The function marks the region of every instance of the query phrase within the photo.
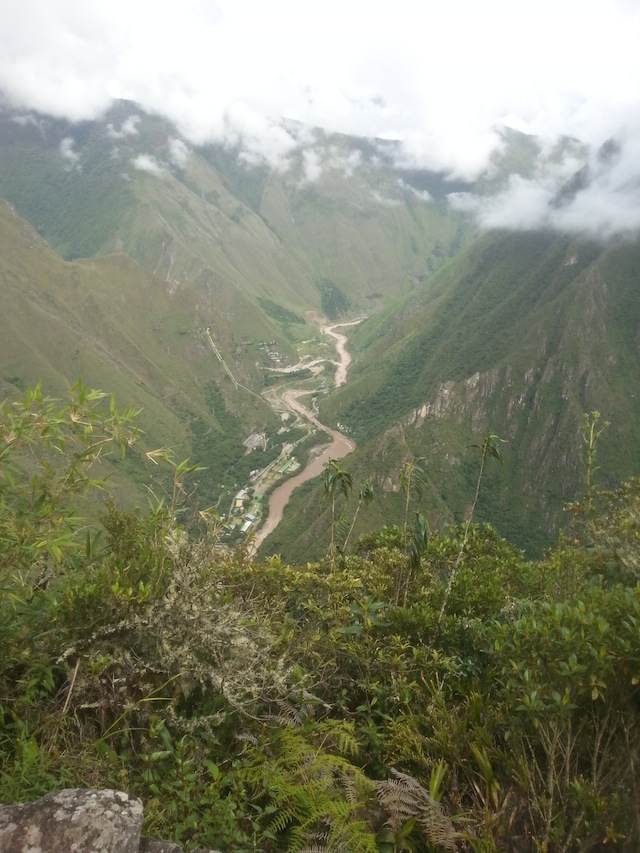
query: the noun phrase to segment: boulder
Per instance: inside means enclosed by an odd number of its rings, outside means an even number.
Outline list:
[[[138,853],[143,815],[143,803],[123,792],[109,790],[69,789],[50,794],[32,803],[7,806],[0,806],[0,851],[11,853],[108,853]]]
[[[143,806],[141,801],[123,792],[111,790],[68,789],[55,793],[51,793],[32,803],[0,806],[0,853],[183,853],[182,848],[175,843],[144,838],[140,837],[143,815]],[[195,853],[217,853],[219,852],[202,850]]]

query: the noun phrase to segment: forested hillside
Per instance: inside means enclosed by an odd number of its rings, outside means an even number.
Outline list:
[[[117,787],[144,799],[145,834],[176,840],[188,850],[204,846],[236,853],[326,851],[337,853],[392,853],[396,851],[636,851],[640,842],[639,779],[640,597],[637,521],[640,493],[637,478],[610,495],[599,491],[595,476],[596,455],[608,440],[600,418],[584,421],[585,491],[572,506],[573,531],[540,561],[531,562],[489,526],[475,524],[471,509],[463,524],[427,533],[420,515],[407,528],[388,526],[341,549],[331,546],[319,562],[295,567],[274,558],[251,562],[244,547],[232,551],[221,545],[214,514],[184,515],[191,471],[184,465],[170,467],[171,497],[144,510],[125,512],[114,501],[103,502],[101,527],[88,527],[73,508],[77,496],[109,485],[95,476],[95,464],[111,453],[134,453],[138,439],[131,412],[120,412],[108,395],[78,387],[66,402],[49,400],[38,389],[0,410],[0,580],[0,802],[20,802],[63,787]],[[475,455],[476,495],[484,488],[484,469],[500,460],[500,443],[487,435]],[[341,511],[343,479],[328,465],[326,481]],[[413,513],[416,494],[405,477],[408,519]]]
[[[484,235],[459,258],[449,263],[415,294],[357,327],[349,337],[356,356],[348,384],[334,393],[320,408],[323,418],[343,425],[359,446],[347,466],[356,479],[373,478],[381,511],[372,506],[370,524],[380,523],[387,512],[399,513],[399,476],[403,461],[418,457],[426,473],[425,509],[431,520],[458,519],[464,515],[471,483],[468,446],[490,431],[505,439],[503,466],[494,474],[479,506],[480,515],[519,545],[539,555],[565,524],[561,506],[578,490],[582,471],[574,450],[584,412],[598,410],[612,422],[611,437],[601,457],[603,480],[611,486],[640,470],[640,400],[636,388],[640,367],[640,249],[637,241],[627,239],[605,243],[574,239],[549,232],[515,234],[503,232]],[[314,519],[318,508],[312,496],[300,496],[289,521],[286,517],[272,546],[293,560],[313,556],[312,538],[293,533],[300,511]]]
[[[431,525],[463,519],[474,474],[466,448],[488,432],[504,438],[503,466],[481,498],[477,512],[532,555],[540,555],[564,525],[562,505],[579,488],[579,465],[573,453],[583,413],[598,409],[612,424],[612,438],[602,460],[606,481],[611,487],[639,471],[637,396],[640,260],[634,235],[597,240],[546,230],[479,232],[469,212],[518,176],[523,180],[568,153],[578,163],[590,155],[574,140],[564,140],[545,155],[536,139],[506,128],[490,169],[473,184],[399,164],[396,143],[331,134],[292,123],[286,130],[297,143],[280,169],[246,158],[239,147],[189,144],[167,120],[120,100],[98,121],[76,123],[5,109],[0,113],[0,191],[28,224],[17,226],[6,212],[2,286],[6,299],[1,376],[8,395],[44,378],[57,394],[76,381],[111,388],[128,404],[137,403],[151,445],[167,444],[205,469],[194,497],[202,505],[225,505],[260,470],[298,444],[308,428],[283,403],[283,389],[296,388],[317,404],[322,419],[354,440],[358,450],[345,464],[357,482],[371,479],[376,497],[357,523],[356,534],[402,517],[399,474],[405,461],[418,458],[425,471],[424,508]],[[297,561],[318,557],[329,525],[327,507],[319,504],[314,483],[298,491],[281,524],[262,549]],[[347,330],[354,359],[346,385],[334,392],[330,370],[333,352],[319,330],[324,322],[363,320]],[[588,171],[578,171],[552,202],[558,210],[588,184]],[[304,465],[323,434],[310,431],[295,463]],[[244,440],[260,435],[263,455],[247,455]],[[602,170],[615,161],[615,143],[597,156]],[[32,239],[32,226],[48,244]]]
[[[115,0],[19,0],[0,9],[0,852],[68,853],[419,853],[638,853],[640,849],[640,42],[640,3],[629,0],[481,4],[472,0],[296,3],[289,0],[197,0],[154,4]]]
[[[0,322],[0,388],[4,397],[22,393],[34,378],[48,388],[62,393],[79,378],[89,377],[97,384],[111,387],[123,405],[139,411],[146,451],[162,446],[170,447],[177,458],[197,457],[205,467],[199,480],[198,499],[201,504],[225,487],[233,488],[239,473],[247,474],[253,461],[246,457],[242,442],[250,431],[277,431],[277,419],[267,404],[230,394],[228,404],[217,387],[225,374],[202,332],[219,315],[216,306],[186,289],[175,290],[121,253],[91,260],[64,262],[54,254],[25,222],[21,220],[4,204],[0,210],[0,291],[4,308]],[[130,505],[145,505],[148,473],[133,456],[115,472],[119,487]]]
[[[269,169],[237,159],[240,152],[212,146],[197,147],[187,144],[167,120],[145,114],[134,104],[120,100],[102,120],[75,125],[38,115],[21,116],[6,110],[0,112],[0,193],[67,259],[123,250],[159,277],[214,295],[220,310],[227,312],[238,340],[266,320],[254,303],[258,295],[299,311],[324,309],[321,295],[330,287],[342,296],[342,309],[376,308],[395,295],[410,290],[413,278],[425,276],[462,245],[469,229],[460,214],[444,205],[427,204],[420,194],[370,142],[300,127],[300,148],[293,152],[285,170]],[[448,182],[439,180],[441,194]]]

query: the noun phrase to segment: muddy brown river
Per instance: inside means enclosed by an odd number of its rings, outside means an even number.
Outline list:
[[[268,514],[267,519],[257,532],[250,549],[253,555],[262,543],[276,528],[282,519],[284,509],[288,502],[294,489],[311,479],[321,474],[325,464],[331,459],[340,459],[352,452],[355,448],[355,443],[339,432],[321,423],[309,409],[300,402],[300,397],[309,396],[314,392],[298,390],[288,390],[282,395],[282,400],[290,410],[301,416],[330,437],[331,443],[309,462],[304,469],[275,488],[269,497]],[[336,324],[322,328],[322,331],[334,338],[338,357],[334,383],[336,387],[345,384],[351,357],[346,348],[347,336],[335,331],[336,328],[357,324],[362,320],[357,320],[350,323]]]

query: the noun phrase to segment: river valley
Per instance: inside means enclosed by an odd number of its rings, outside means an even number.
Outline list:
[[[302,470],[274,488],[269,497],[268,514],[265,521],[256,532],[250,550],[253,555],[262,543],[276,528],[282,518],[284,510],[295,488],[322,473],[325,464],[331,459],[340,459],[352,452],[355,448],[354,442],[343,434],[321,423],[313,412],[300,402],[300,398],[310,396],[316,392],[308,389],[295,389],[288,387],[270,404],[279,411],[286,410],[308,424],[311,429],[321,430],[330,438],[330,444],[322,448],[320,453],[314,456]],[[347,349],[347,337],[335,329],[360,323],[360,319],[351,322],[322,326],[322,332],[334,339],[338,358],[337,362],[330,362],[336,366],[334,386],[338,387],[346,383],[351,356]],[[256,492],[265,485],[268,472],[264,472],[255,484]]]

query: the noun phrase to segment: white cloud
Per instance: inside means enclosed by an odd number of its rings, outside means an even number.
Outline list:
[[[427,203],[433,200],[431,194],[426,190],[419,190],[404,181],[405,180],[399,179],[398,183],[402,190],[409,192],[422,201]]]
[[[230,145],[238,145],[241,149],[240,157],[250,164],[266,163],[276,170],[286,171],[290,165],[289,160],[290,155],[297,146],[297,142],[294,136],[282,123],[268,117],[240,102],[231,104],[225,118],[223,132],[220,137],[222,141]]]
[[[572,156],[558,162],[540,161],[536,173],[528,179],[512,174],[506,188],[494,195],[482,197],[465,194],[448,196],[453,205],[474,214],[482,227],[524,230],[546,227],[578,234],[587,233],[605,237],[615,234],[640,230],[640,145],[637,138],[631,137],[605,146],[609,151],[609,156],[603,156],[603,151],[593,152],[583,165]]]
[[[319,141],[318,133],[308,132],[302,133],[293,133],[301,156],[302,177],[300,183],[316,183],[324,175],[334,172],[347,178],[351,178],[357,170],[363,166],[363,159],[360,150],[346,151],[336,145],[325,146],[324,140]]]
[[[333,145],[330,149],[330,156],[328,162],[328,168],[343,173],[345,177],[350,178],[362,166],[362,153],[358,150],[354,150],[346,154]]]
[[[67,170],[71,171],[77,167],[79,168],[80,155],[74,150],[75,140],[71,137],[65,137],[61,142],[59,147],[60,153],[64,160],[67,161]]]
[[[41,121],[37,119],[34,115],[30,114],[12,116],[12,121],[22,127],[31,126],[41,129]]]
[[[319,180],[322,174],[322,165],[320,161],[320,155],[318,151],[312,148],[309,148],[303,151],[302,158],[302,163],[304,182],[314,183]]]
[[[594,147],[629,128],[629,117],[640,116],[640,4],[632,0],[539,0],[535,4],[505,0],[450,0],[446,3],[417,3],[413,0],[349,0],[312,4],[291,0],[191,0],[151,2],[147,0],[25,0],[0,5],[0,86],[17,107],[80,120],[102,115],[113,98],[128,98],[172,120],[191,144],[214,140],[238,147],[244,160],[286,170],[298,141],[300,123],[357,135],[402,140],[404,162],[472,179],[488,166],[492,152],[503,143],[497,129],[505,122],[550,143],[560,135],[577,137]],[[129,133],[126,123],[114,133]],[[632,131],[640,139],[638,121]]]
[[[146,172],[153,175],[162,177],[167,173],[164,167],[154,156],[147,154],[141,154],[132,159],[132,164],[137,170]]]
[[[189,150],[186,144],[182,140],[175,138],[170,138],[168,143],[169,147],[169,156],[174,165],[182,169],[186,166],[189,154]]]
[[[401,206],[402,202],[397,199],[392,199],[384,196],[380,193],[376,191],[372,191],[371,195],[375,202],[382,206],[392,208]]]
[[[140,121],[140,115],[130,115],[122,124],[120,130],[116,129],[113,124],[108,124],[107,131],[110,137],[114,139],[122,139],[130,136],[134,136],[138,134],[137,125]]]

